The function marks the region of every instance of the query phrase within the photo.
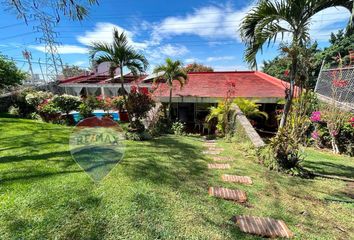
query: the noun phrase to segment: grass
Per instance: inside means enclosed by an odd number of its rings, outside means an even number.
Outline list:
[[[332,153],[328,150],[320,150],[313,148],[307,148],[305,151],[305,160],[303,163],[304,167],[312,170],[317,173],[328,175],[332,175],[350,178],[354,178],[354,157],[351,157],[343,155],[337,155]]]
[[[285,220],[298,239],[353,239],[354,226],[352,215],[354,208],[351,204],[337,203],[324,201],[324,197],[341,195],[346,186],[342,181],[321,179],[307,180],[268,171],[256,162],[254,156],[246,153],[244,146],[219,141],[218,146],[226,148],[222,155],[235,157],[231,170],[207,170],[207,163],[212,162],[211,158],[202,154],[203,146],[199,138],[193,137],[164,136],[148,142],[126,142],[125,157],[101,183],[95,185],[72,159],[68,150],[68,138],[72,128],[27,120],[2,117],[0,124],[0,239],[257,239],[259,238],[241,233],[230,220],[232,216],[242,214],[273,217]],[[248,192],[249,202],[246,206],[209,197],[207,193],[208,186],[221,186],[242,189]],[[223,172],[251,176],[254,182],[251,186],[223,183],[220,176]]]

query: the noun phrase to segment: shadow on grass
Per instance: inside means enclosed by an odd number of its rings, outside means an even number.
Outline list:
[[[325,161],[318,161],[314,162],[310,161],[307,161],[303,163],[304,166],[312,170],[316,173],[328,175],[338,176],[350,178],[354,178],[354,167],[353,167],[346,165],[331,162]]]

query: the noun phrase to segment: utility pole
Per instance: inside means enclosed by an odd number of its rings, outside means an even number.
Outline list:
[[[31,81],[32,85],[36,84],[34,82],[34,75],[31,61],[32,57],[31,52],[27,51],[27,49],[26,49],[23,51],[22,52],[24,59],[26,59],[29,65],[29,69],[31,76]]]
[[[40,22],[40,26],[37,27],[37,31],[42,32],[43,36],[39,38],[40,42],[45,44],[45,53],[46,59],[45,57],[46,69],[46,75],[49,81],[57,81],[57,77],[62,71],[62,61],[60,56],[58,52],[58,46],[61,44],[55,40],[58,34],[53,30],[56,24],[52,17],[43,13],[41,13],[36,15]]]

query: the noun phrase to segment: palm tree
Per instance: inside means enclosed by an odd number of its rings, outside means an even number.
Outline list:
[[[168,105],[169,113],[169,119],[171,119],[171,105],[172,101],[173,81],[175,80],[179,82],[181,88],[183,86],[187,80],[187,74],[184,72],[182,64],[179,60],[174,61],[170,58],[167,58],[164,65],[159,65],[155,68],[153,72],[159,76],[154,80],[161,79],[165,80],[169,87],[169,107]]]
[[[124,104],[126,103],[126,92],[124,86],[124,76],[123,72],[124,68],[128,68],[133,75],[137,75],[145,71],[148,65],[147,59],[141,54],[136,51],[129,43],[127,37],[124,32],[119,33],[116,27],[113,31],[113,43],[101,42],[93,42],[90,47],[90,51],[91,57],[97,64],[104,62],[110,62],[110,73],[113,79],[114,75],[114,71],[118,68],[120,69],[120,75],[121,87],[123,92]]]
[[[233,100],[233,103],[236,104],[247,118],[258,117],[262,117],[266,119],[268,119],[268,114],[265,112],[259,110],[259,105],[256,103],[254,101],[243,98],[237,98]]]
[[[288,53],[291,58],[290,87],[288,92],[283,114],[279,127],[281,128],[285,126],[288,114],[290,110],[294,93],[295,83],[298,79],[298,58],[301,50],[310,41],[309,30],[311,21],[311,17],[325,9],[332,7],[341,6],[346,8],[353,14],[348,29],[352,28],[352,24],[354,17],[354,11],[353,0],[276,0],[272,1],[266,0],[259,0],[256,6],[244,18],[240,28],[242,40],[246,43],[245,60],[250,63],[252,67],[256,67],[256,55],[266,43],[277,40],[280,34],[282,39],[285,34],[290,34],[292,38],[289,48],[282,49]]]

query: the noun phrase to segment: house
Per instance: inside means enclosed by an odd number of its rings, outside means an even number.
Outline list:
[[[251,99],[259,103],[261,109],[271,115],[270,120],[265,124],[270,126],[276,124],[275,117],[275,112],[278,106],[279,101],[284,99],[289,84],[288,83],[259,71],[225,71],[221,72],[197,72],[189,73],[187,83],[181,88],[178,82],[174,81],[173,85],[172,106],[172,117],[186,123],[194,126],[197,122],[203,122],[210,108],[226,97],[234,98],[241,97]],[[82,76],[66,79],[60,82],[60,87],[64,88],[66,93],[76,95],[89,95],[116,96],[122,93],[119,75],[117,75],[113,78],[107,75],[89,74],[91,75]],[[144,88],[150,90],[157,99],[164,103],[168,103],[169,99],[169,86],[163,82],[154,85],[155,75],[144,75],[136,77],[131,74],[124,75],[125,83],[125,88],[128,92],[134,87],[139,90]]]

